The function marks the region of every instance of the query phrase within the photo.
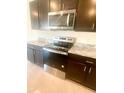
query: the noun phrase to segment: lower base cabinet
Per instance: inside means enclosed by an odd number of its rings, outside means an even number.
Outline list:
[[[72,60],[68,60],[67,71],[66,77],[75,81],[81,83],[85,80],[86,72],[86,64],[76,62]]]
[[[34,49],[30,48],[27,48],[27,57],[30,62],[34,63]]]
[[[27,57],[29,61],[41,67],[43,67],[43,54],[42,53],[44,53],[42,52],[42,48],[41,49],[37,49],[36,47],[34,49],[33,46],[30,45],[30,46],[27,47]],[[31,47],[30,46],[31,46]]]
[[[92,67],[91,65],[87,74],[86,81],[87,86],[95,90],[96,90],[96,66],[94,64]]]
[[[43,67],[43,57],[42,50],[35,50],[35,56],[34,54],[35,62],[34,63],[41,67]]]
[[[87,61],[89,59],[86,58],[85,60],[85,57],[79,58],[77,56],[78,59],[75,58],[74,60],[74,55],[73,58],[70,58],[69,56],[68,61],[67,69],[66,78],[69,79],[70,79],[81,84],[90,88],[94,90],[96,90],[96,69],[95,62]],[[80,60],[83,59],[82,61]]]

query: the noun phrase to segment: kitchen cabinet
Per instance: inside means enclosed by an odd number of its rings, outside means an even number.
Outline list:
[[[39,13],[38,11],[39,16],[38,14],[39,20],[39,24],[40,30],[47,30],[48,28],[48,8],[49,0],[38,0],[38,7]]]
[[[39,47],[34,45],[28,44],[27,51],[27,57],[29,61],[41,67],[43,67],[43,55],[42,52],[43,54],[42,49],[41,46],[39,49]]]
[[[79,63],[74,61],[70,59],[69,58],[67,68],[67,72],[66,77],[75,81],[81,83],[85,80],[86,74],[86,64],[82,63]]]
[[[30,48],[27,48],[27,57],[30,62],[34,63],[34,49]]]
[[[31,1],[29,2],[30,12],[31,26],[32,29],[39,29],[39,25],[38,12],[38,0],[33,0],[35,1]]]
[[[79,0],[77,8],[77,12],[75,26],[75,30],[78,31],[95,31],[96,29],[96,4],[95,0]]]
[[[35,61],[34,63],[39,66],[43,67],[43,57],[42,50],[36,50],[38,49],[34,50],[35,51],[34,55]]]
[[[73,54],[69,54],[68,60],[66,77],[68,79],[70,79],[79,83],[92,89],[96,90],[96,63],[95,65],[96,59],[91,58],[87,57],[85,57]]]
[[[49,11],[52,12],[60,11],[61,9],[61,0],[49,0]]]
[[[58,11],[67,10],[76,9],[76,8],[78,1],[79,0],[49,0],[49,10],[50,12],[54,12]]]
[[[62,10],[67,10],[76,9],[78,2],[78,0],[62,0],[61,7],[62,5]]]
[[[87,73],[85,82],[87,86],[95,90],[96,90],[96,66],[94,65],[90,65],[92,66],[89,66]]]

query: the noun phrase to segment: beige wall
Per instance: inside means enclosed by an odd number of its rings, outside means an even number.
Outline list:
[[[36,40],[41,37],[43,38],[50,39],[55,36],[68,36],[75,37],[77,42],[85,43],[90,44],[96,44],[96,33],[94,32],[82,32],[68,31],[46,31],[32,30],[31,27],[30,23],[31,25],[29,13],[30,12],[29,7],[28,5],[28,29],[27,36],[28,34],[27,39],[28,41],[35,40]]]

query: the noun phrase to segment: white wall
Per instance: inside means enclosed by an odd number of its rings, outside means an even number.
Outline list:
[[[66,36],[75,37],[77,42],[91,44],[96,44],[96,33],[92,32],[82,32],[68,31],[69,32],[65,31],[43,31],[35,30],[31,30],[29,34],[29,40],[35,40],[39,38],[40,37],[48,39],[50,39],[55,36]]]

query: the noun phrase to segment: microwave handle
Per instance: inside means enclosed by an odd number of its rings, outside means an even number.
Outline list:
[[[68,14],[67,19],[67,26],[69,26],[70,14]]]

